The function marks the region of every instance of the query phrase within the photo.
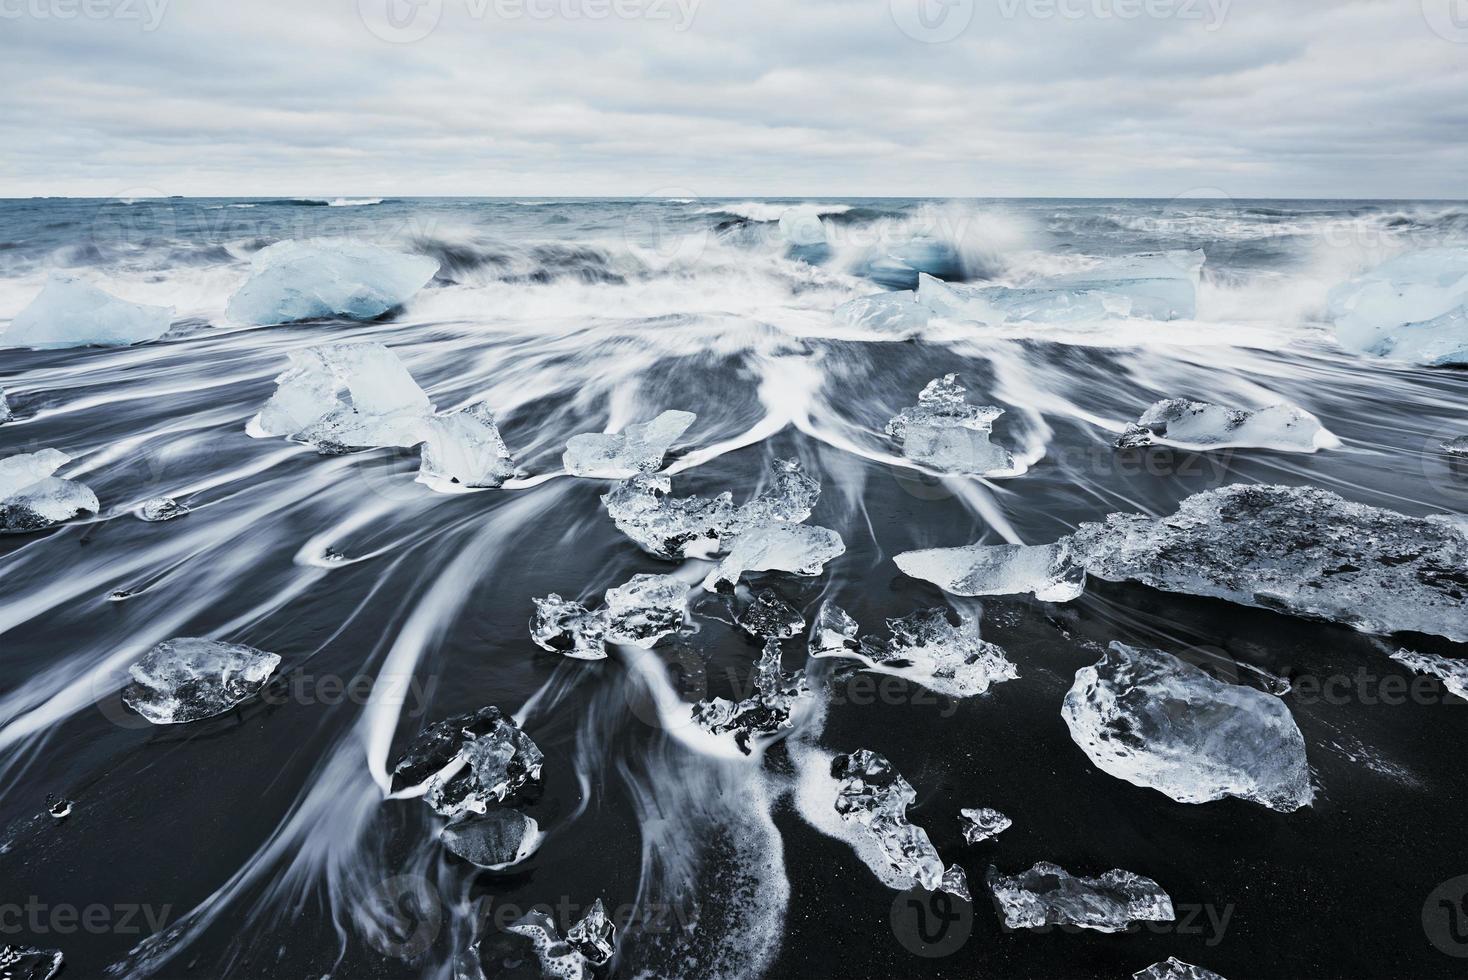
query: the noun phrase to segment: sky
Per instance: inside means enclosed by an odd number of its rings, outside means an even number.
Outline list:
[[[691,196],[1174,197],[1465,198],[1468,190],[1468,0],[0,0],[0,196]]]

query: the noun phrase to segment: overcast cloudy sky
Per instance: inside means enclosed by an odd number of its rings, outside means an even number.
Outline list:
[[[697,195],[1150,196],[1220,192],[1235,196],[1468,198],[1468,0],[164,0],[0,0],[0,195]]]

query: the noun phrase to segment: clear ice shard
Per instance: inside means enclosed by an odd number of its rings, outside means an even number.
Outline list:
[[[855,657],[860,648],[858,623],[833,601],[827,600],[819,608],[816,619],[811,625],[808,644],[809,657]]]
[[[772,589],[764,589],[754,599],[736,618],[737,625],[753,636],[768,639],[784,639],[796,636],[805,631],[805,621],[799,612]]]
[[[1468,618],[1462,614],[1468,589],[1468,539],[1462,526],[1447,516],[1418,518],[1348,501],[1320,488],[1238,484],[1185,498],[1175,515],[1161,519],[1114,513],[1102,523],[1083,524],[1070,539],[1073,557],[1093,576],[1110,581],[1135,581],[1166,591],[1221,598],[1238,603],[1343,623],[1365,632],[1383,634],[1408,630],[1468,641]]]
[[[1214,404],[1183,399],[1157,401],[1115,441],[1117,448],[1137,448],[1156,445],[1203,450],[1230,448],[1250,448],[1309,453],[1340,446],[1340,440],[1322,426],[1314,416],[1294,406],[1281,404],[1255,411],[1237,410]]]
[[[487,403],[482,401],[456,411],[445,413],[426,419],[422,429],[423,442],[419,481],[431,485],[436,482],[469,488],[496,488],[515,475],[514,462],[498,430],[494,416]]]
[[[1262,691],[1220,681],[1197,667],[1160,650],[1137,648],[1115,641],[1097,664],[1079,670],[1061,710],[1073,740],[1099,769],[1135,785],[1154,789],[1181,803],[1203,803],[1232,796],[1283,812],[1291,812],[1311,803],[1313,796],[1304,739],[1283,700]]]
[[[1442,443],[1440,447],[1441,451],[1447,454],[1460,457],[1468,457],[1468,435],[1453,438]],[[0,421],[3,421],[3,415],[0,415]]]
[[[952,894],[968,902],[972,903],[972,895],[969,888],[966,873],[959,865],[952,865],[946,869],[939,885],[939,890]]]
[[[1438,677],[1452,694],[1468,701],[1468,660],[1457,660],[1433,654],[1427,654],[1405,649],[1400,649],[1391,655],[1391,659],[1401,663],[1413,671]]]
[[[182,724],[206,719],[227,712],[259,692],[282,662],[280,656],[241,645],[197,638],[177,638],[159,643],[128,669],[133,681],[122,690],[122,699],[127,706],[155,725]]]
[[[0,533],[19,533],[36,531],[73,518],[84,512],[96,513],[101,505],[94,492],[82,483],[54,477],[54,472],[71,460],[69,456],[55,449],[43,449],[34,453],[14,455],[0,460]]]
[[[863,748],[848,755],[837,755],[832,762],[832,775],[838,782],[835,808],[844,820],[860,825],[894,871],[930,891],[938,891],[944,882],[945,868],[925,830],[909,823],[905,811],[916,799],[916,792],[884,756]]]
[[[148,500],[138,507],[136,513],[138,518],[146,522],[163,522],[183,516],[190,512],[188,507],[180,504],[172,498],[166,497],[156,497]]]
[[[664,412],[649,422],[629,425],[619,434],[579,434],[569,438],[563,457],[563,465],[570,474],[583,477],[626,479],[641,473],[653,473],[662,468],[666,453],[698,417],[694,413],[673,410]]]
[[[20,945],[6,945],[0,948],[0,978],[7,980],[51,980],[60,973],[63,963],[63,955],[60,951],[46,950]]]
[[[605,643],[608,627],[605,610],[590,611],[580,603],[564,599],[555,592],[546,597],[533,599],[537,611],[531,623],[531,636],[536,645],[548,651],[561,653],[568,658],[586,660],[601,660],[607,657]]]
[[[664,637],[677,631],[683,624],[686,613],[688,587],[675,576],[638,574],[622,586],[607,591],[604,596],[609,640],[648,649]]]
[[[854,648],[845,627],[851,617],[827,603],[813,632],[810,652],[813,657],[836,657],[856,659],[873,671],[904,678],[938,693],[958,699],[974,697],[986,692],[994,684],[1018,678],[1018,672],[1001,647],[980,638],[978,619],[961,615],[961,626],[951,625],[947,608],[931,608],[886,621],[892,637],[865,636]]]
[[[703,587],[710,592],[734,588],[744,573],[752,571],[782,571],[809,577],[821,574],[825,564],[846,552],[844,543],[837,531],[817,526],[778,522],[746,528],[734,539],[726,557],[704,580]]]
[[[1042,601],[1067,602],[1084,593],[1085,570],[1071,559],[1069,543],[1062,541],[1052,545],[978,545],[910,551],[896,555],[894,561],[905,574],[937,585],[948,593],[965,597],[1007,595],[1031,593]]]
[[[169,330],[174,312],[172,308],[136,304],[114,297],[87,281],[59,273],[52,273],[43,289],[33,302],[18,314],[0,339],[0,346],[45,349],[91,346],[124,346],[157,340]]]
[[[836,309],[834,315],[838,322],[853,328],[896,337],[910,337],[920,333],[927,327],[931,313],[930,308],[919,302],[916,291],[905,290],[858,297],[843,304]]]
[[[491,870],[502,870],[523,862],[537,850],[543,838],[535,820],[511,808],[494,808],[484,814],[450,822],[440,831],[439,840],[451,852],[474,865]]]
[[[411,744],[394,767],[391,786],[394,793],[426,785],[426,802],[437,814],[452,818],[471,813],[486,813],[491,803],[500,803],[540,776],[544,756],[533,741],[497,708],[490,706],[469,714],[452,717],[426,728]]]
[[[804,671],[786,672],[782,670],[779,640],[767,640],[755,670],[752,696],[735,702],[721,697],[695,703],[691,710],[692,721],[713,734],[731,734],[742,753],[752,754],[754,746],[768,741],[794,725],[793,717],[797,708],[811,699]]]
[[[0,387],[0,424],[12,421],[14,416],[7,399],[5,390]]]
[[[970,844],[975,844],[995,837],[1012,825],[1012,820],[999,811],[990,808],[960,809],[960,823],[965,841]]]
[[[1459,246],[1426,249],[1402,254],[1333,289],[1327,298],[1338,342],[1346,349],[1365,354],[1434,365],[1468,364],[1468,248]]]
[[[406,302],[433,278],[440,268],[437,259],[399,252],[364,243],[317,241],[280,241],[256,253],[252,259],[250,276],[228,301],[227,316],[236,323],[267,325],[330,317],[372,319]]]
[[[537,957],[544,980],[593,980],[594,974],[592,965],[580,951],[562,938],[552,918],[543,911],[533,909],[505,928],[508,932],[524,937],[530,941]]]
[[[1115,868],[1095,878],[1076,877],[1057,865],[1041,861],[1026,872],[1010,877],[1002,876],[993,865],[988,870],[988,883],[1006,928],[1012,929],[1067,925],[1108,933],[1124,932],[1132,923],[1143,921],[1174,921],[1175,915],[1171,899],[1154,880]]]
[[[567,942],[594,966],[600,966],[609,962],[615,953],[616,929],[607,914],[602,900],[598,898],[580,921],[573,925],[566,933]]]
[[[1133,974],[1131,980],[1226,980],[1222,976],[1206,969],[1181,961],[1175,957],[1170,957],[1166,960],[1155,964]]]
[[[375,447],[410,447],[424,441],[432,404],[395,354],[380,343],[350,343],[310,348],[289,352],[290,368],[276,378],[277,390],[247,428],[251,435],[280,436],[314,445],[320,452],[334,454]]]
[[[996,407],[970,405],[966,399],[966,389],[959,383],[957,374],[949,374],[928,384],[919,395],[919,404],[904,409],[887,424],[886,433],[900,444],[904,457],[945,472],[986,476],[1013,475],[1019,472],[1010,451],[990,443],[992,424],[1005,410]]]

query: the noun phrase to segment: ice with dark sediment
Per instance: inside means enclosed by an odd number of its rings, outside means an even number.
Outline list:
[[[1283,701],[1262,691],[1218,680],[1201,669],[1167,653],[1113,642],[1099,663],[1079,670],[1061,709],[1072,738],[1099,769],[1135,785],[1152,788],[1181,803],[1200,803],[1231,797],[1252,801],[1280,812],[1292,812],[1314,800],[1303,735]]]
[[[1468,700],[1468,660],[1453,659],[1434,654],[1421,653],[1403,648],[1390,655],[1391,659],[1401,663],[1416,672],[1435,676],[1442,680],[1447,689],[1453,694]]]
[[[991,808],[960,809],[960,823],[965,841],[970,844],[975,844],[995,837],[1012,825],[1012,820],[1004,814]]]
[[[0,948],[0,980],[50,980],[60,973],[63,963],[63,953],[55,950],[47,950],[21,945],[6,945]]]
[[[591,980],[595,975],[591,964],[581,952],[560,936],[559,931],[551,917],[543,911],[533,909],[505,928],[507,932],[524,937],[531,942],[544,980]]]
[[[435,276],[440,262],[427,256],[398,252],[370,244],[339,241],[281,241],[259,251],[252,258],[249,279],[228,299],[227,316],[236,323],[267,325],[330,317],[372,319],[406,302]]]
[[[593,610],[553,593],[544,599],[535,598],[536,614],[531,623],[531,637],[540,647],[576,659],[597,660],[606,658],[605,642],[624,643],[649,649],[682,626],[686,615],[688,587],[677,577],[642,573],[635,576],[622,586],[608,590],[604,595],[604,605]]]
[[[567,942],[594,966],[602,966],[609,962],[615,953],[616,939],[616,928],[608,916],[603,901],[598,897],[584,916],[568,930],[566,936]]]
[[[1040,861],[1029,870],[1013,876],[1003,876],[993,865],[988,870],[987,881],[1006,928],[1013,929],[1067,925],[1107,933],[1122,932],[1136,922],[1152,921],[1167,922],[1176,920],[1171,897],[1153,880],[1124,870],[1113,869],[1095,878],[1077,877],[1055,864]]]
[[[439,841],[452,853],[477,866],[491,870],[503,870],[521,863],[535,852],[543,839],[535,820],[511,808],[494,808],[484,814],[450,822],[439,832]]]
[[[1330,491],[1306,486],[1237,485],[1199,493],[1184,500],[1174,516],[1156,519],[1140,515],[1112,514],[1104,522],[1083,524],[1069,540],[1074,558],[1093,576],[1110,581],[1135,581],[1166,591],[1221,598],[1238,603],[1343,623],[1365,632],[1383,634],[1409,630],[1468,641],[1468,618],[1462,614],[1468,594],[1468,539],[1462,525],[1447,516],[1420,518],[1345,500]]]
[[[581,603],[564,599],[555,592],[543,598],[532,599],[537,610],[531,622],[531,638],[538,646],[548,651],[561,653],[568,658],[586,660],[601,660],[607,657],[605,643],[608,627],[605,609],[589,610]]]
[[[810,655],[817,658],[828,657],[856,659],[872,671],[904,678],[938,693],[958,699],[974,697],[987,692],[992,685],[1017,678],[1017,670],[1000,646],[981,639],[976,617],[961,614],[959,627],[951,624],[947,608],[922,609],[905,617],[886,620],[891,637],[866,636],[853,646],[845,628],[851,617],[827,603],[812,633]]]
[[[500,803],[540,777],[544,757],[535,742],[498,709],[492,706],[438,722],[423,731],[410,745],[395,765],[391,783],[394,793],[423,787],[427,804],[438,814],[452,818],[472,813],[484,814],[492,803]]]
[[[155,725],[182,724],[206,719],[227,712],[257,694],[281,664],[280,656],[242,645],[198,638],[177,638],[159,643],[128,669],[132,680],[122,691],[122,699],[127,706]]]
[[[246,429],[254,436],[281,436],[315,446],[321,453],[334,454],[375,447],[412,447],[424,441],[433,405],[395,354],[380,343],[363,342],[321,346],[289,352],[290,368],[276,378],[276,391]]]
[[[748,606],[736,617],[737,625],[755,637],[782,639],[794,637],[805,630],[805,622],[800,612],[783,599],[778,593],[771,589],[765,589],[758,593]]]
[[[1062,541],[1055,544],[1031,546],[1014,544],[965,546],[911,551],[896,555],[893,560],[905,574],[937,585],[946,592],[965,597],[1007,595],[1030,593],[1043,601],[1067,602],[1084,593],[1085,570],[1072,559],[1068,542]]]
[[[672,410],[663,412],[650,421],[627,426],[621,433],[612,434],[590,433],[572,436],[568,441],[563,457],[563,465],[570,474],[583,477],[626,479],[641,473],[652,473],[661,469],[667,452],[697,418],[694,413]]]
[[[1322,426],[1314,416],[1294,406],[1281,404],[1254,411],[1237,410],[1214,404],[1183,399],[1157,401],[1134,423],[1130,424],[1114,445],[1118,448],[1139,448],[1157,445],[1203,450],[1230,448],[1250,448],[1309,453],[1341,446],[1340,440]]]
[[[135,304],[113,296],[85,280],[60,273],[52,273],[39,295],[15,317],[8,329],[0,337],[0,347],[50,349],[89,346],[125,346],[157,340],[170,330],[174,308]]]
[[[734,587],[745,572],[780,571],[808,577],[820,575],[826,563],[845,553],[845,545],[838,532],[824,527],[783,522],[774,522],[745,528],[735,537],[724,559],[704,580],[703,587],[710,592]]]
[[[47,813],[55,819],[62,820],[70,815],[75,805],[73,800],[54,794],[48,794],[46,800]]]
[[[895,337],[909,337],[922,332],[927,326],[932,312],[930,308],[919,301],[917,291],[903,290],[858,297],[843,304],[836,309],[834,315],[837,321],[849,327]]]
[[[1346,349],[1365,354],[1432,365],[1468,364],[1468,247],[1446,246],[1404,253],[1333,289],[1328,296],[1329,309],[1338,341]]]
[[[482,401],[452,412],[448,412],[426,419],[421,433],[423,437],[419,481],[432,487],[436,483],[469,488],[497,488],[515,475],[514,461],[499,432],[494,415],[487,403]]]
[[[1011,452],[990,442],[993,423],[1005,410],[992,406],[975,406],[966,401],[966,391],[954,373],[928,383],[918,397],[919,404],[904,409],[887,423],[886,432],[900,445],[904,457],[945,472],[985,476],[1014,475],[1019,472]]]
[[[20,454],[0,459],[0,532],[21,533],[40,530],[73,518],[83,513],[96,513],[101,506],[94,492],[84,484],[53,476],[56,471],[70,461],[70,457],[60,451],[47,448],[34,453]]]
[[[1132,980],[1226,980],[1215,972],[1185,962],[1173,957],[1169,958],[1132,974]]]
[[[136,514],[139,519],[149,523],[169,521],[185,515],[190,512],[188,507],[169,497],[156,497],[146,501],[137,508]]]
[[[749,697],[736,701],[718,698],[695,703],[690,711],[693,722],[712,734],[732,735],[737,746],[747,755],[752,753],[755,747],[771,740],[792,727],[797,710],[812,700],[804,671],[785,672],[782,668],[779,640],[769,639],[755,668],[753,689]]]

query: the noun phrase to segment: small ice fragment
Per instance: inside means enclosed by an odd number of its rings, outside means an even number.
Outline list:
[[[1468,301],[1468,247],[1439,247],[1404,253],[1333,289],[1327,297],[1337,339],[1342,347],[1355,352],[1433,365],[1468,364],[1468,320],[1464,319]]]
[[[227,316],[236,323],[266,325],[337,316],[359,319],[372,319],[406,302],[433,278],[440,266],[437,260],[425,256],[403,253],[360,243],[281,241],[257,252],[252,259],[250,277],[228,301]]]
[[[1288,813],[1311,803],[1313,795],[1303,736],[1283,701],[1262,691],[1217,680],[1201,669],[1164,652],[1113,642],[1100,662],[1079,671],[1061,709],[1072,738],[1099,769],[1135,785],[1152,788],[1181,803],[1201,803],[1232,796]]]
[[[337,549],[333,547],[328,547],[321,553],[320,560],[327,565],[337,565],[347,562],[347,556]]]
[[[609,640],[650,649],[662,638],[676,631],[682,626],[685,617],[688,587],[677,577],[651,574],[637,574],[624,585],[607,591],[604,596]]]
[[[916,799],[915,791],[886,758],[865,748],[848,755],[838,755],[832,761],[832,776],[839,781],[835,808],[844,820],[858,822],[879,848],[893,870],[931,891],[940,890],[946,870],[926,831],[907,822],[906,810]]]
[[[1417,673],[1434,675],[1442,680],[1449,691],[1461,698],[1468,699],[1468,660],[1457,660],[1433,654],[1425,654],[1403,648],[1392,654],[1391,659],[1401,663]]]
[[[46,803],[49,814],[54,818],[60,820],[70,815],[74,806],[73,801],[55,794],[47,794]]]
[[[944,873],[939,886],[939,890],[953,895],[971,903],[972,899],[965,871],[959,865],[951,865]]]
[[[146,522],[161,522],[170,520],[189,514],[189,508],[176,502],[173,498],[165,497],[157,497],[145,501],[136,511],[138,518]]]
[[[505,928],[509,932],[530,939],[540,965],[542,977],[551,980],[593,980],[594,975],[590,962],[573,946],[561,938],[555,923],[547,913],[533,909]]]
[[[320,452],[334,454],[375,447],[411,447],[425,440],[426,419],[432,412],[433,406],[396,355],[380,343],[350,343],[309,348],[290,352],[290,368],[276,378],[277,390],[246,428],[251,435],[280,436],[315,445]]]
[[[823,602],[811,627],[808,645],[809,657],[854,657],[860,646],[858,639],[859,626],[851,616],[831,601]]]
[[[50,980],[58,975],[63,963],[63,955],[60,951],[38,949],[33,947],[14,945],[0,946],[0,980]]]
[[[563,455],[563,466],[574,476],[625,479],[641,473],[651,473],[661,469],[667,451],[698,418],[694,413],[680,411],[665,411],[649,422],[630,425],[620,434],[581,434],[570,437]]]
[[[246,646],[198,638],[177,638],[159,643],[128,669],[133,679],[122,691],[123,702],[154,725],[180,724],[202,720],[227,712],[258,693],[281,663],[281,657]]]
[[[1012,825],[1012,820],[999,811],[990,808],[960,809],[960,820],[964,837],[968,844],[975,844],[995,837]]]
[[[1017,670],[1002,648],[980,638],[978,619],[961,615],[961,627],[950,624],[946,608],[933,608],[916,612],[906,617],[886,621],[892,635],[889,640],[871,636],[863,638],[858,649],[852,650],[844,643],[830,649],[810,650],[813,657],[843,657],[859,660],[871,670],[908,679],[937,693],[960,699],[984,694],[993,684],[1018,678]]]
[[[927,327],[931,313],[930,308],[919,302],[917,293],[911,290],[886,292],[865,296],[846,302],[836,309],[834,315],[837,321],[854,328],[897,337],[908,337],[920,333]]]
[[[424,438],[419,480],[431,486],[437,481],[470,488],[497,488],[515,475],[514,462],[498,430],[494,416],[487,403],[482,401],[461,409],[427,419],[422,430]]]
[[[646,552],[668,560],[707,556],[717,550],[720,538],[733,518],[732,495],[726,492],[712,499],[698,497],[676,498],[671,496],[671,482],[668,477],[642,474],[620,483],[601,498],[616,526]]]
[[[70,457],[54,449],[44,449],[35,453],[14,455],[0,460],[0,533],[19,533],[36,531],[73,518],[84,512],[97,513],[100,505],[95,493],[84,484],[51,476],[55,471],[70,461]]]
[[[126,589],[118,589],[110,593],[107,598],[108,602],[119,602],[124,601],[132,597],[136,593],[132,590]]]
[[[758,594],[748,607],[736,617],[737,625],[755,637],[784,639],[798,635],[806,629],[804,619],[799,612],[772,589],[765,589]]]
[[[567,942],[593,965],[600,966],[610,961],[615,951],[616,928],[607,915],[602,900],[598,897],[583,918],[569,929],[566,935]]]
[[[537,612],[531,623],[531,639],[544,650],[559,652],[572,659],[589,660],[601,660],[607,657],[605,642],[608,626],[605,610],[590,611],[579,603],[564,599],[555,592],[546,597],[533,599]]]
[[[1053,863],[1039,862],[1026,872],[1010,877],[1003,876],[991,865],[986,878],[1007,929],[1034,928],[1057,925],[1070,925],[1106,933],[1120,932],[1139,921],[1175,921],[1175,914],[1171,899],[1154,880],[1115,868],[1095,878],[1076,877]]]
[[[1442,443],[1440,447],[1443,453],[1455,456],[1468,458],[1468,435],[1453,438]]]
[[[694,722],[713,734],[732,734],[738,747],[746,754],[751,754],[756,743],[766,740],[793,726],[793,715],[799,706],[810,701],[811,696],[804,671],[786,672],[782,670],[779,641],[772,639],[767,641],[755,671],[754,688],[750,697],[737,702],[722,698],[698,702],[692,707],[691,716]]]
[[[169,330],[174,312],[172,308],[136,304],[114,297],[87,281],[53,272],[42,290],[32,303],[18,314],[0,340],[0,346],[47,349],[87,346],[124,346],[156,340]]]
[[[1016,471],[1015,461],[1009,451],[990,442],[992,424],[1005,410],[996,407],[971,405],[965,400],[966,389],[959,383],[957,374],[949,374],[928,384],[919,395],[919,404],[904,409],[887,424],[886,432],[901,445],[903,456],[946,472],[979,475],[1013,475]]]
[[[7,400],[5,390],[0,387],[0,424],[8,422],[12,420],[14,416]]]
[[[1166,960],[1155,964],[1133,974],[1131,980],[1226,980],[1222,976],[1209,970],[1186,963],[1174,957],[1170,957]]]
[[[947,592],[964,597],[1032,593],[1041,601],[1068,602],[1084,592],[1085,571],[1071,559],[1069,545],[1063,541],[1052,545],[1029,546],[1009,544],[988,546],[980,545],[912,551],[895,555],[894,562],[906,575],[934,583]]]
[[[775,523],[749,528],[737,536],[723,561],[704,579],[703,587],[712,593],[723,587],[734,587],[745,572],[778,570],[809,577],[821,574],[825,564],[845,552],[845,545],[838,533],[827,528],[802,524]]]
[[[500,802],[540,776],[544,757],[534,742],[497,708],[491,706],[435,723],[423,731],[404,752],[393,770],[391,788],[394,793],[427,785],[426,802],[442,816],[455,817],[468,812],[486,813],[490,801]]]
[[[440,831],[439,840],[452,853],[477,866],[491,870],[502,870],[521,863],[537,850],[543,838],[534,819],[508,808],[495,808],[483,815],[452,821]]]
[[[1314,416],[1296,407],[1282,404],[1255,411],[1236,410],[1213,404],[1182,399],[1155,402],[1116,442],[1116,448],[1140,448],[1158,444],[1187,449],[1253,448],[1308,453],[1341,446],[1340,440],[1322,426]]]

